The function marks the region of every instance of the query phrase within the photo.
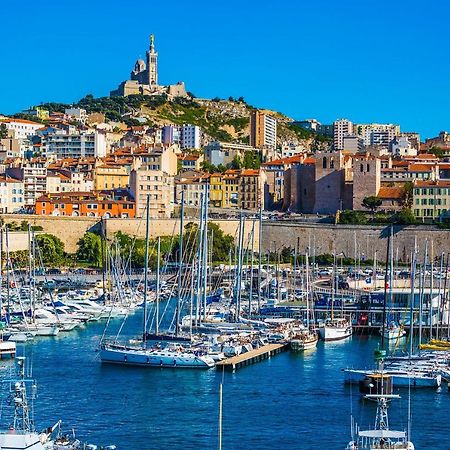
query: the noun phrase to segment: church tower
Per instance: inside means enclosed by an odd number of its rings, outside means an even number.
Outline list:
[[[157,64],[158,54],[155,50],[154,41],[154,36],[153,33],[150,37],[150,45],[149,49],[146,53],[147,64],[148,82],[151,88],[158,86],[158,81]]]

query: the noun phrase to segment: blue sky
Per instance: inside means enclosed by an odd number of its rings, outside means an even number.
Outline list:
[[[423,137],[430,137],[445,129],[450,130],[450,27],[445,25],[450,13],[450,3],[445,0],[418,1],[414,0],[299,0],[277,1],[229,0],[225,2],[193,1],[62,0],[24,1],[2,3],[2,35],[0,75],[0,112],[11,113],[45,101],[73,102],[89,93],[102,97],[127,77],[136,59],[145,55],[149,34],[154,32],[159,56],[159,77],[161,84],[184,80],[188,89],[200,97],[244,96],[251,105],[279,110],[297,119],[313,117],[327,124],[343,116],[357,122],[399,122],[405,131],[419,131]]]

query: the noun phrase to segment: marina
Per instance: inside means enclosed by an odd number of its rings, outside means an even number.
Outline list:
[[[67,343],[71,348],[69,358],[77,358],[72,367],[92,365],[97,367],[91,388],[84,377],[80,393],[88,389],[96,396],[105,382],[120,385],[120,396],[134,418],[136,404],[129,404],[130,389],[136,376],[142,385],[138,405],[148,396],[149,380],[154,388],[161,383],[171,393],[169,398],[191,398],[191,391],[198,391],[211,409],[220,376],[220,436],[210,427],[210,435],[196,427],[195,435],[205,438],[195,448],[214,448],[216,440],[237,439],[240,434],[235,431],[227,437],[227,421],[234,422],[227,414],[227,395],[230,388],[235,398],[242,389],[242,407],[250,406],[245,388],[266,400],[257,406],[259,415],[264,404],[278,402],[278,397],[260,389],[264,386],[283,392],[280,413],[297,402],[287,392],[309,386],[308,400],[325,390],[315,407],[329,409],[330,398],[341,398],[334,407],[342,414],[355,407],[353,397],[377,404],[376,431],[364,431],[351,427],[352,441],[342,440],[341,448],[356,449],[361,443],[369,448],[413,448],[411,438],[416,444],[422,438],[413,430],[392,432],[384,422],[389,399],[400,400],[398,392],[408,390],[408,405],[413,405],[417,398],[449,395],[441,386],[450,382],[450,347],[447,280],[450,274],[448,263],[428,269],[427,253],[422,257],[414,250],[407,266],[396,270],[391,248],[392,232],[388,240],[388,264],[362,269],[359,259],[345,267],[334,254],[332,267],[315,264],[314,253],[296,248],[290,263],[281,265],[278,254],[274,260],[255,252],[252,233],[244,242],[245,218],[241,217],[234,248],[230,247],[228,265],[213,262],[214,242],[208,219],[207,187],[202,195],[199,227],[185,227],[181,210],[178,234],[173,236],[177,252],[162,251],[161,238],[150,240],[149,196],[145,221],[146,236],[143,251],[143,270],[132,273],[131,263],[123,258],[119,240],[108,241],[102,236],[103,253],[102,270],[94,278],[66,273],[64,281],[46,276],[33,231],[29,230],[28,266],[18,272],[7,248],[2,257],[0,292],[3,313],[0,352],[5,368],[29,354],[38,356],[46,346],[46,353],[39,358],[31,356],[34,364],[58,365],[52,358],[58,358]],[[96,402],[75,415],[75,427],[91,439],[103,442],[110,435],[98,432],[98,425],[87,428],[81,417],[93,407],[105,408]],[[115,430],[109,448],[126,448],[119,429]],[[381,377],[389,378],[389,392],[384,392],[384,384],[373,393],[370,386]],[[178,417],[178,406],[167,409],[161,417]],[[113,404],[112,391],[101,394],[108,408]],[[250,381],[255,374],[265,379],[255,387]],[[164,440],[158,433],[155,448],[165,448]],[[368,405],[357,404],[361,414],[372,411]],[[385,281],[382,289],[373,281],[381,278]],[[67,371],[60,367],[62,382],[67,378]],[[268,442],[261,443],[256,448],[271,448]],[[211,415],[201,403],[198,411]],[[374,362],[369,352],[379,355]],[[174,386],[167,386],[168,379],[174,381]],[[299,444],[291,448],[310,448]],[[164,402],[153,396],[151,401]],[[253,219],[253,230],[259,221]],[[159,396],[167,394],[156,389]]]

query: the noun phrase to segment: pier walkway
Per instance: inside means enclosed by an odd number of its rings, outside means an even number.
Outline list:
[[[281,344],[268,344],[261,347],[257,349],[232,357],[226,359],[217,363],[216,366],[218,369],[222,368],[235,371],[236,369],[256,363],[269,358],[285,350],[289,347],[289,343],[283,343]]]

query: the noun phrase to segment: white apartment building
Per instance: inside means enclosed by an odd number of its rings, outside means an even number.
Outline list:
[[[180,143],[181,149],[197,149],[201,148],[201,132],[200,127],[193,125],[186,124],[188,125],[184,125],[181,129],[181,141]]]
[[[166,145],[179,144],[181,143],[181,129],[179,126],[173,125],[167,125],[162,128],[162,143]]]
[[[106,157],[106,143],[105,134],[96,131],[94,132],[66,133],[60,132],[49,134],[42,138],[42,155],[47,158],[53,156],[59,159],[66,158],[95,157]]]
[[[333,127],[334,147],[335,150],[344,150],[344,136],[353,134],[353,123],[346,119],[339,119],[333,123]]]
[[[48,171],[46,179],[46,193],[73,192],[91,192],[94,188],[94,184],[92,179],[87,178],[84,172],[75,172],[68,170],[64,170],[60,171]]]
[[[13,135],[11,136],[17,139],[26,139],[35,134],[37,130],[45,126],[42,124],[26,120],[9,118],[0,118],[0,124],[5,124],[7,129],[12,131]]]
[[[69,109],[65,109],[65,114],[74,117],[76,121],[85,124],[88,116],[86,110],[82,108],[67,108]]]
[[[24,206],[31,207],[35,205],[35,200],[46,192],[47,167],[45,162],[41,160],[32,160],[27,162],[21,167],[8,168],[6,171],[6,176],[13,178],[22,182],[24,187],[23,189],[24,193]]]
[[[19,212],[24,206],[24,185],[22,181],[7,177],[0,177],[0,214],[3,214]]]
[[[393,156],[398,157],[412,156],[416,156],[418,152],[417,153],[417,149],[413,146],[407,137],[403,136],[396,138],[392,141],[391,148]]]
[[[373,123],[369,124],[358,124],[353,126],[356,132],[363,140],[364,146],[380,146],[389,147],[392,142],[400,133],[400,126],[395,124],[382,124]]]

